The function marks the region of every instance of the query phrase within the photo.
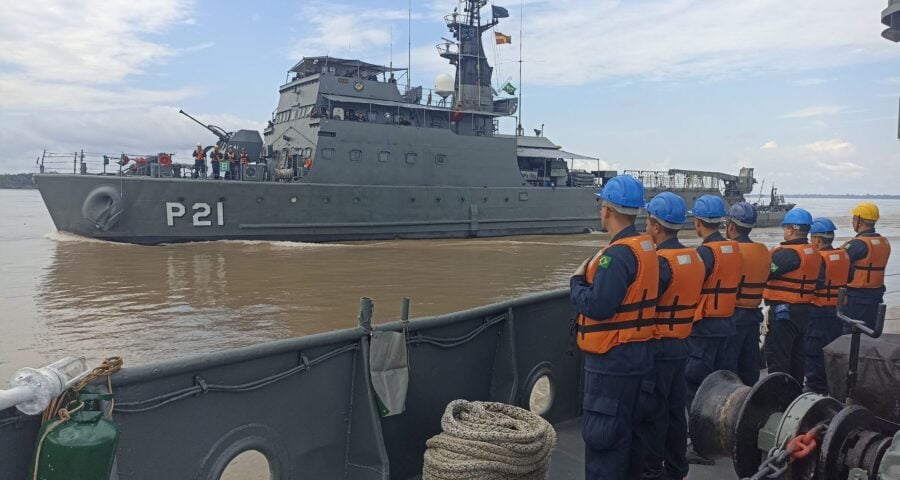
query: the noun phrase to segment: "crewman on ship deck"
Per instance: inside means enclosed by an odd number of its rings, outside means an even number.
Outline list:
[[[220,179],[220,163],[223,158],[223,156],[220,150],[220,146],[217,144],[214,148],[209,154],[211,166],[212,166],[213,178],[217,180]]]
[[[690,349],[687,339],[691,331],[696,308],[699,301],[705,272],[704,265],[694,248],[685,247],[678,241],[677,234],[686,221],[686,204],[681,197],[671,192],[662,192],[651,199],[644,208],[648,214],[646,231],[656,244],[659,267],[659,281],[654,338],[650,343],[653,350],[653,369],[646,377],[642,385],[641,400],[643,416],[641,428],[642,443],[644,450],[643,479],[682,479],[688,474],[688,463],[686,457],[687,438],[685,365]]]
[[[828,218],[815,218],[810,227],[811,243],[816,246],[822,260],[812,300],[813,305],[806,333],[805,344],[805,390],[827,395],[828,389],[824,361],[823,348],[842,334],[842,324],[836,315],[838,291],[847,284],[850,267],[849,257],[844,249],[835,249],[832,244],[837,226]]]
[[[726,346],[726,354],[731,357],[726,363],[732,366],[745,385],[752,386],[758,381],[760,372],[760,328],[763,318],[761,307],[763,290],[766,284],[771,263],[770,249],[763,244],[754,242],[748,237],[757,222],[758,214],[754,206],[746,202],[735,203],[729,210],[725,230],[726,237],[739,243],[742,262],[740,281],[738,287],[735,312],[732,318],[735,328],[735,335],[729,337]]]
[[[637,232],[634,223],[644,201],[644,186],[633,177],[621,175],[610,179],[599,194],[601,224],[611,236],[610,244],[582,263],[571,279],[571,300],[578,315],[575,331],[578,346],[584,353],[583,437],[585,442],[585,476],[589,479],[620,480],[640,477],[642,468],[642,453],[640,436],[641,410],[640,406],[642,381],[652,368],[652,349],[648,342],[654,336],[655,310],[659,278],[659,266],[652,237]]]
[[[690,352],[685,372],[688,394],[687,405],[691,405],[698,388],[707,376],[717,370],[736,370],[730,362],[734,358],[726,352],[728,338],[736,335],[732,317],[735,310],[737,292],[741,274],[742,262],[738,243],[722,236],[719,230],[727,215],[725,204],[721,197],[713,195],[703,195],[697,199],[690,213],[695,217],[694,222],[695,231],[703,243],[695,249],[705,265],[704,280],[700,298],[694,317],[695,321],[689,338]],[[690,463],[712,465],[712,460],[702,457],[691,446],[686,454]]]
[[[812,301],[821,262],[821,258],[816,247],[808,242],[807,237],[812,221],[812,216],[808,211],[796,207],[785,214],[782,224],[785,241],[773,250],[769,277],[762,296],[770,308],[769,313],[768,332],[765,344],[765,357],[769,373],[782,372],[790,374],[801,385],[804,379],[804,346],[807,327],[812,307]]]
[[[882,303],[885,290],[884,283],[885,271],[891,252],[891,248],[889,240],[875,231],[875,227],[880,218],[878,206],[871,202],[861,202],[852,211],[852,226],[857,235],[842,246],[847,253],[852,264],[847,288],[845,312],[852,318],[863,320],[872,328],[877,313],[878,305]]]
[[[203,149],[202,144],[198,143],[194,152],[193,151],[194,163],[194,168],[192,174],[192,178],[206,178],[206,155]]]

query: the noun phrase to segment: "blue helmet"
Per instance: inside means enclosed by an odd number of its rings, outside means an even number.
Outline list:
[[[721,222],[723,218],[727,215],[724,202],[721,197],[707,194],[698,198],[690,212],[695,217],[708,222],[715,223]]]
[[[820,217],[813,220],[810,227],[810,234],[812,235],[833,236],[837,228],[831,220],[824,217]]]
[[[792,225],[811,225],[813,220],[811,215],[806,209],[795,207],[786,213],[781,226]]]
[[[747,228],[753,228],[757,222],[757,212],[754,206],[746,202],[738,202],[731,206],[728,212],[728,218],[737,225]]]
[[[683,199],[679,196],[671,192],[662,192],[653,197],[646,205],[645,208],[649,215],[666,227],[675,230],[681,229],[686,220],[686,205]]]
[[[626,175],[618,175],[608,181],[603,187],[601,191],[595,194],[601,199],[621,207],[633,209],[638,209],[644,205],[644,189],[642,183],[633,177]]]

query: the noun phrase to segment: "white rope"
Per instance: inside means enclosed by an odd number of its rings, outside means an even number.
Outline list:
[[[442,432],[428,440],[424,459],[423,480],[543,480],[547,478],[551,454],[556,443],[556,432],[545,419],[527,410],[507,404],[492,402],[471,402],[464,400],[455,400],[448,405],[441,420]]]

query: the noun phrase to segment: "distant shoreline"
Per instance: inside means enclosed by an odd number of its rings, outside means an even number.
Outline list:
[[[33,181],[33,175],[30,173],[24,173],[20,174],[0,174],[0,189],[35,189],[36,187]]]
[[[879,200],[890,199],[900,199],[900,195],[878,194],[783,194],[787,198],[812,198],[835,199],[875,199]]]

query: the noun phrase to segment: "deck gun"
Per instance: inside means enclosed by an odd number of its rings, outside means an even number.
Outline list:
[[[215,135],[220,140],[216,143],[223,149],[230,140],[234,132],[227,132],[220,127],[210,124],[208,125],[203,123],[191,115],[180,109],[179,112],[203,127]]]
[[[218,126],[205,124],[181,109],[179,112],[203,127],[215,135],[218,139],[217,145],[224,151],[229,146],[233,146],[238,153],[244,148],[247,152],[250,160],[254,162],[258,160],[263,150],[263,141],[258,131],[242,129],[232,132],[228,132]],[[209,150],[209,146],[205,150]]]

